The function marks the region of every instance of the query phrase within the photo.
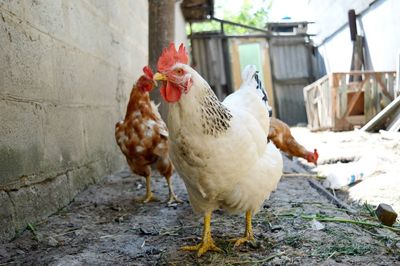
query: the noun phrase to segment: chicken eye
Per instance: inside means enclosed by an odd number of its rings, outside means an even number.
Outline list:
[[[178,75],[183,75],[184,73],[183,69],[179,68],[177,68],[176,70],[175,68],[175,73]]]

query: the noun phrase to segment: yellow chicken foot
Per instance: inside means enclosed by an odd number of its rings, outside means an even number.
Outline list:
[[[183,201],[178,198],[174,192],[173,189],[171,181],[171,176],[167,176],[169,177],[166,177],[167,185],[168,183],[169,193],[169,199],[167,203],[167,204],[171,204],[175,202],[178,203],[183,203]]]
[[[230,240],[231,242],[235,242],[234,247],[237,247],[245,243],[250,242],[254,242],[255,239],[254,239],[252,227],[252,216],[251,211],[246,211],[246,227],[244,237]]]
[[[138,200],[143,203],[146,203],[154,201],[160,201],[156,198],[155,198],[151,190],[151,178],[152,177],[148,176],[146,178],[146,194],[142,199]]]
[[[192,246],[185,246],[181,248],[181,250],[188,251],[197,251],[197,256],[199,257],[208,251],[222,252],[222,250],[216,246],[213,240],[212,241],[211,230],[211,224],[210,226],[211,218],[211,212],[207,212],[204,217],[204,224],[202,241],[198,245]]]

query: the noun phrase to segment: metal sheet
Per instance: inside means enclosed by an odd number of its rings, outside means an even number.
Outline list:
[[[304,102],[303,93],[303,88],[314,80],[313,78],[311,58],[311,51],[308,46],[304,37],[292,37],[278,36],[270,39],[270,52],[275,99],[278,118],[290,125],[295,125],[301,123],[307,123],[307,119]]]
[[[208,38],[197,38],[191,40],[192,46],[193,64],[196,71],[208,82],[211,87],[215,92],[220,100],[223,100],[229,93],[228,85],[227,76],[225,72],[226,64],[225,66],[227,60],[224,59],[223,44],[222,46],[223,39],[212,38],[206,37]]]

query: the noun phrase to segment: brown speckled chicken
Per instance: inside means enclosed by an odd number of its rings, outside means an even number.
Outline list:
[[[148,92],[152,90],[157,84],[153,80],[153,73],[149,67],[143,67],[144,75],[141,76],[133,87],[131,92],[126,114],[125,119],[115,124],[115,135],[116,141],[125,157],[132,172],[146,178],[146,196],[141,200],[145,203],[155,199],[151,190],[151,165],[154,164],[161,175],[165,176],[169,189],[169,199],[168,203],[177,202],[181,202],[174,193],[171,182],[171,176],[173,171],[173,167],[168,154],[168,130],[155,105],[150,99]]]

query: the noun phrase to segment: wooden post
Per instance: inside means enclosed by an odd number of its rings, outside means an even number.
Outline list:
[[[163,48],[166,48],[169,44],[169,43],[174,41],[175,13],[175,0],[149,0],[149,47],[148,45],[149,53],[149,64],[152,69],[156,70],[157,61],[162,52]],[[154,89],[150,94],[151,99],[157,104],[157,103],[161,102],[159,109],[161,115],[164,120],[166,120],[168,110],[167,105],[161,98],[160,94],[159,89]]]

